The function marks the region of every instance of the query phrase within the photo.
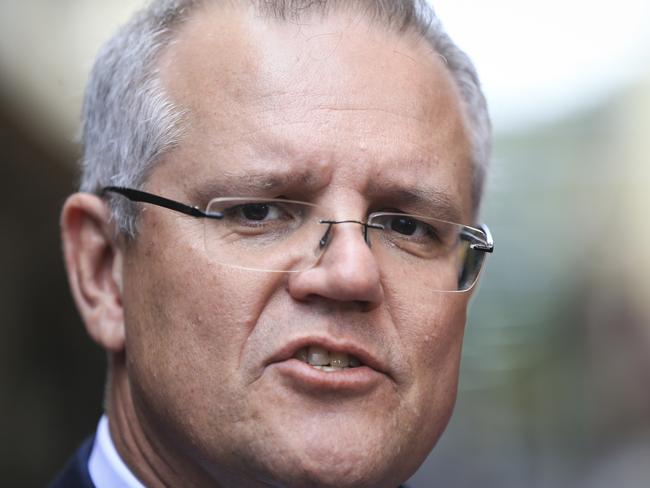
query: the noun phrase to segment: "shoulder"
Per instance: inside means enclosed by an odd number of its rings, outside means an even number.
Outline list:
[[[85,440],[81,446],[69,460],[53,481],[48,486],[48,488],[95,488],[90,476],[88,468],[88,463],[94,440],[94,435]]]

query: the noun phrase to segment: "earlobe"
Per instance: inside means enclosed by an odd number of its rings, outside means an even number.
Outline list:
[[[109,352],[117,353],[124,349],[125,330],[122,302],[122,276],[123,252],[116,241],[110,222],[110,213],[104,201],[95,195],[83,193],[77,193],[70,196],[64,205],[61,216],[61,230],[64,253],[65,264],[72,293],[89,335],[100,345]]]

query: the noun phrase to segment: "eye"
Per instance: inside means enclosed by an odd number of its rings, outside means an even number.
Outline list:
[[[412,240],[433,239],[437,239],[437,233],[433,226],[411,216],[405,215],[394,215],[389,217],[388,225],[384,224],[391,231],[405,238],[408,238]]]
[[[206,223],[210,239],[217,239],[226,240],[231,244],[238,240],[242,243],[245,239],[251,242],[263,238],[270,239],[290,236],[308,220],[310,208],[307,203],[285,200],[274,200],[234,198],[213,199],[208,206],[207,213],[219,214],[222,218],[212,219]]]
[[[418,221],[412,218],[406,217],[393,217],[390,223],[390,229],[396,232],[407,236],[411,236],[415,234],[418,230]]]
[[[223,209],[226,219],[234,222],[254,224],[263,224],[286,219],[291,218],[291,209],[286,205],[282,205],[278,203],[269,202],[246,202]]]
[[[253,221],[262,221],[268,218],[277,218],[279,214],[277,207],[269,205],[268,203],[253,203],[249,204],[246,204],[236,207],[237,212],[245,219]]]

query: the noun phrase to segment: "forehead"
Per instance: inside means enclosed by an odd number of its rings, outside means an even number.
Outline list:
[[[261,191],[270,190],[288,180],[314,193],[333,186],[371,197],[385,190],[395,193],[446,194],[446,199],[456,201],[463,214],[471,210],[471,150],[457,89],[442,61],[425,41],[413,34],[398,34],[349,14],[333,14],[326,18],[307,18],[299,24],[262,18],[244,10],[210,6],[202,8],[184,25],[160,62],[163,82],[173,102],[188,114],[186,132],[181,145],[166,156],[156,175],[176,182],[182,173],[185,190],[213,183],[218,190],[246,191],[247,185]]]

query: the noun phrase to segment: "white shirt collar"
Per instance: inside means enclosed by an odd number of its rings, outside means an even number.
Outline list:
[[[143,484],[136,478],[121,458],[114,446],[110,433],[108,419],[104,414],[99,422],[91,454],[88,463],[88,467],[91,479],[97,488],[145,488]]]

